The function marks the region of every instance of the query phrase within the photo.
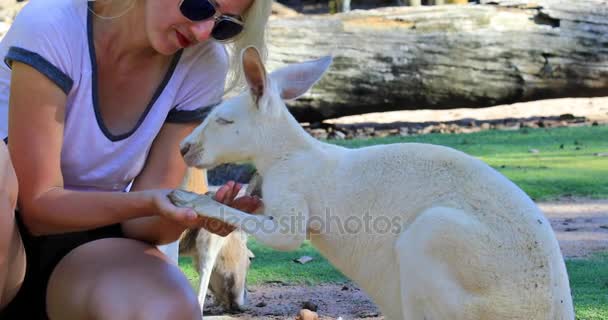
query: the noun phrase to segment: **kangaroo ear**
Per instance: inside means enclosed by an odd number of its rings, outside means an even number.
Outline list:
[[[316,82],[320,80],[329,67],[332,61],[332,56],[326,56],[319,59],[296,64],[292,64],[275,71],[270,74],[270,77],[279,89],[280,93],[282,99],[287,100],[295,99],[308,91]]]
[[[259,51],[255,47],[251,46],[244,49],[241,53],[241,58],[243,67],[243,71],[249,88],[253,97],[257,105],[260,99],[264,94],[267,88],[267,74],[262,61]]]

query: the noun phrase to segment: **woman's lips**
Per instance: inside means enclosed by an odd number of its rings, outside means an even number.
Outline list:
[[[181,47],[185,48],[191,45],[192,43],[188,38],[183,35],[178,31],[176,31],[177,37],[178,40]]]

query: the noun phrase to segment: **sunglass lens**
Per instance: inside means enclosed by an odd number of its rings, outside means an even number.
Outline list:
[[[209,0],[184,0],[180,6],[180,10],[183,15],[190,20],[195,21],[199,21],[211,18],[215,13],[215,9]]]
[[[229,20],[218,20],[212,32],[212,37],[217,40],[223,41],[228,40],[236,36],[243,30],[243,26],[233,21]]]

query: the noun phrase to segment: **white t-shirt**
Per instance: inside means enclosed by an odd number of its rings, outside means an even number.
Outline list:
[[[83,190],[125,190],[129,184],[142,170],[153,141],[165,122],[182,122],[201,121],[211,107],[221,102],[229,59],[222,44],[210,41],[182,50],[175,55],[171,67],[136,126],[130,132],[117,136],[111,134],[103,124],[98,109],[95,53],[92,37],[92,15],[88,9],[89,3],[85,0],[30,0],[15,19],[14,23],[0,44],[0,56],[4,58],[5,64],[0,63],[0,134],[4,139],[8,132],[8,107],[11,70],[11,61],[18,61],[32,66],[58,85],[67,95],[63,146],[61,152],[61,168],[66,189]]]

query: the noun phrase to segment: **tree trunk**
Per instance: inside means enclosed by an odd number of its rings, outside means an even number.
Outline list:
[[[550,98],[608,96],[608,0],[571,1],[567,0],[540,0],[533,4],[512,0],[506,1],[494,0],[493,4],[450,6],[397,7],[332,15],[303,16],[273,19],[270,23],[269,42],[269,71],[284,65],[330,54],[335,59],[326,76],[308,94],[288,104],[299,121],[315,121],[349,115],[392,110],[425,109],[476,108]]]

